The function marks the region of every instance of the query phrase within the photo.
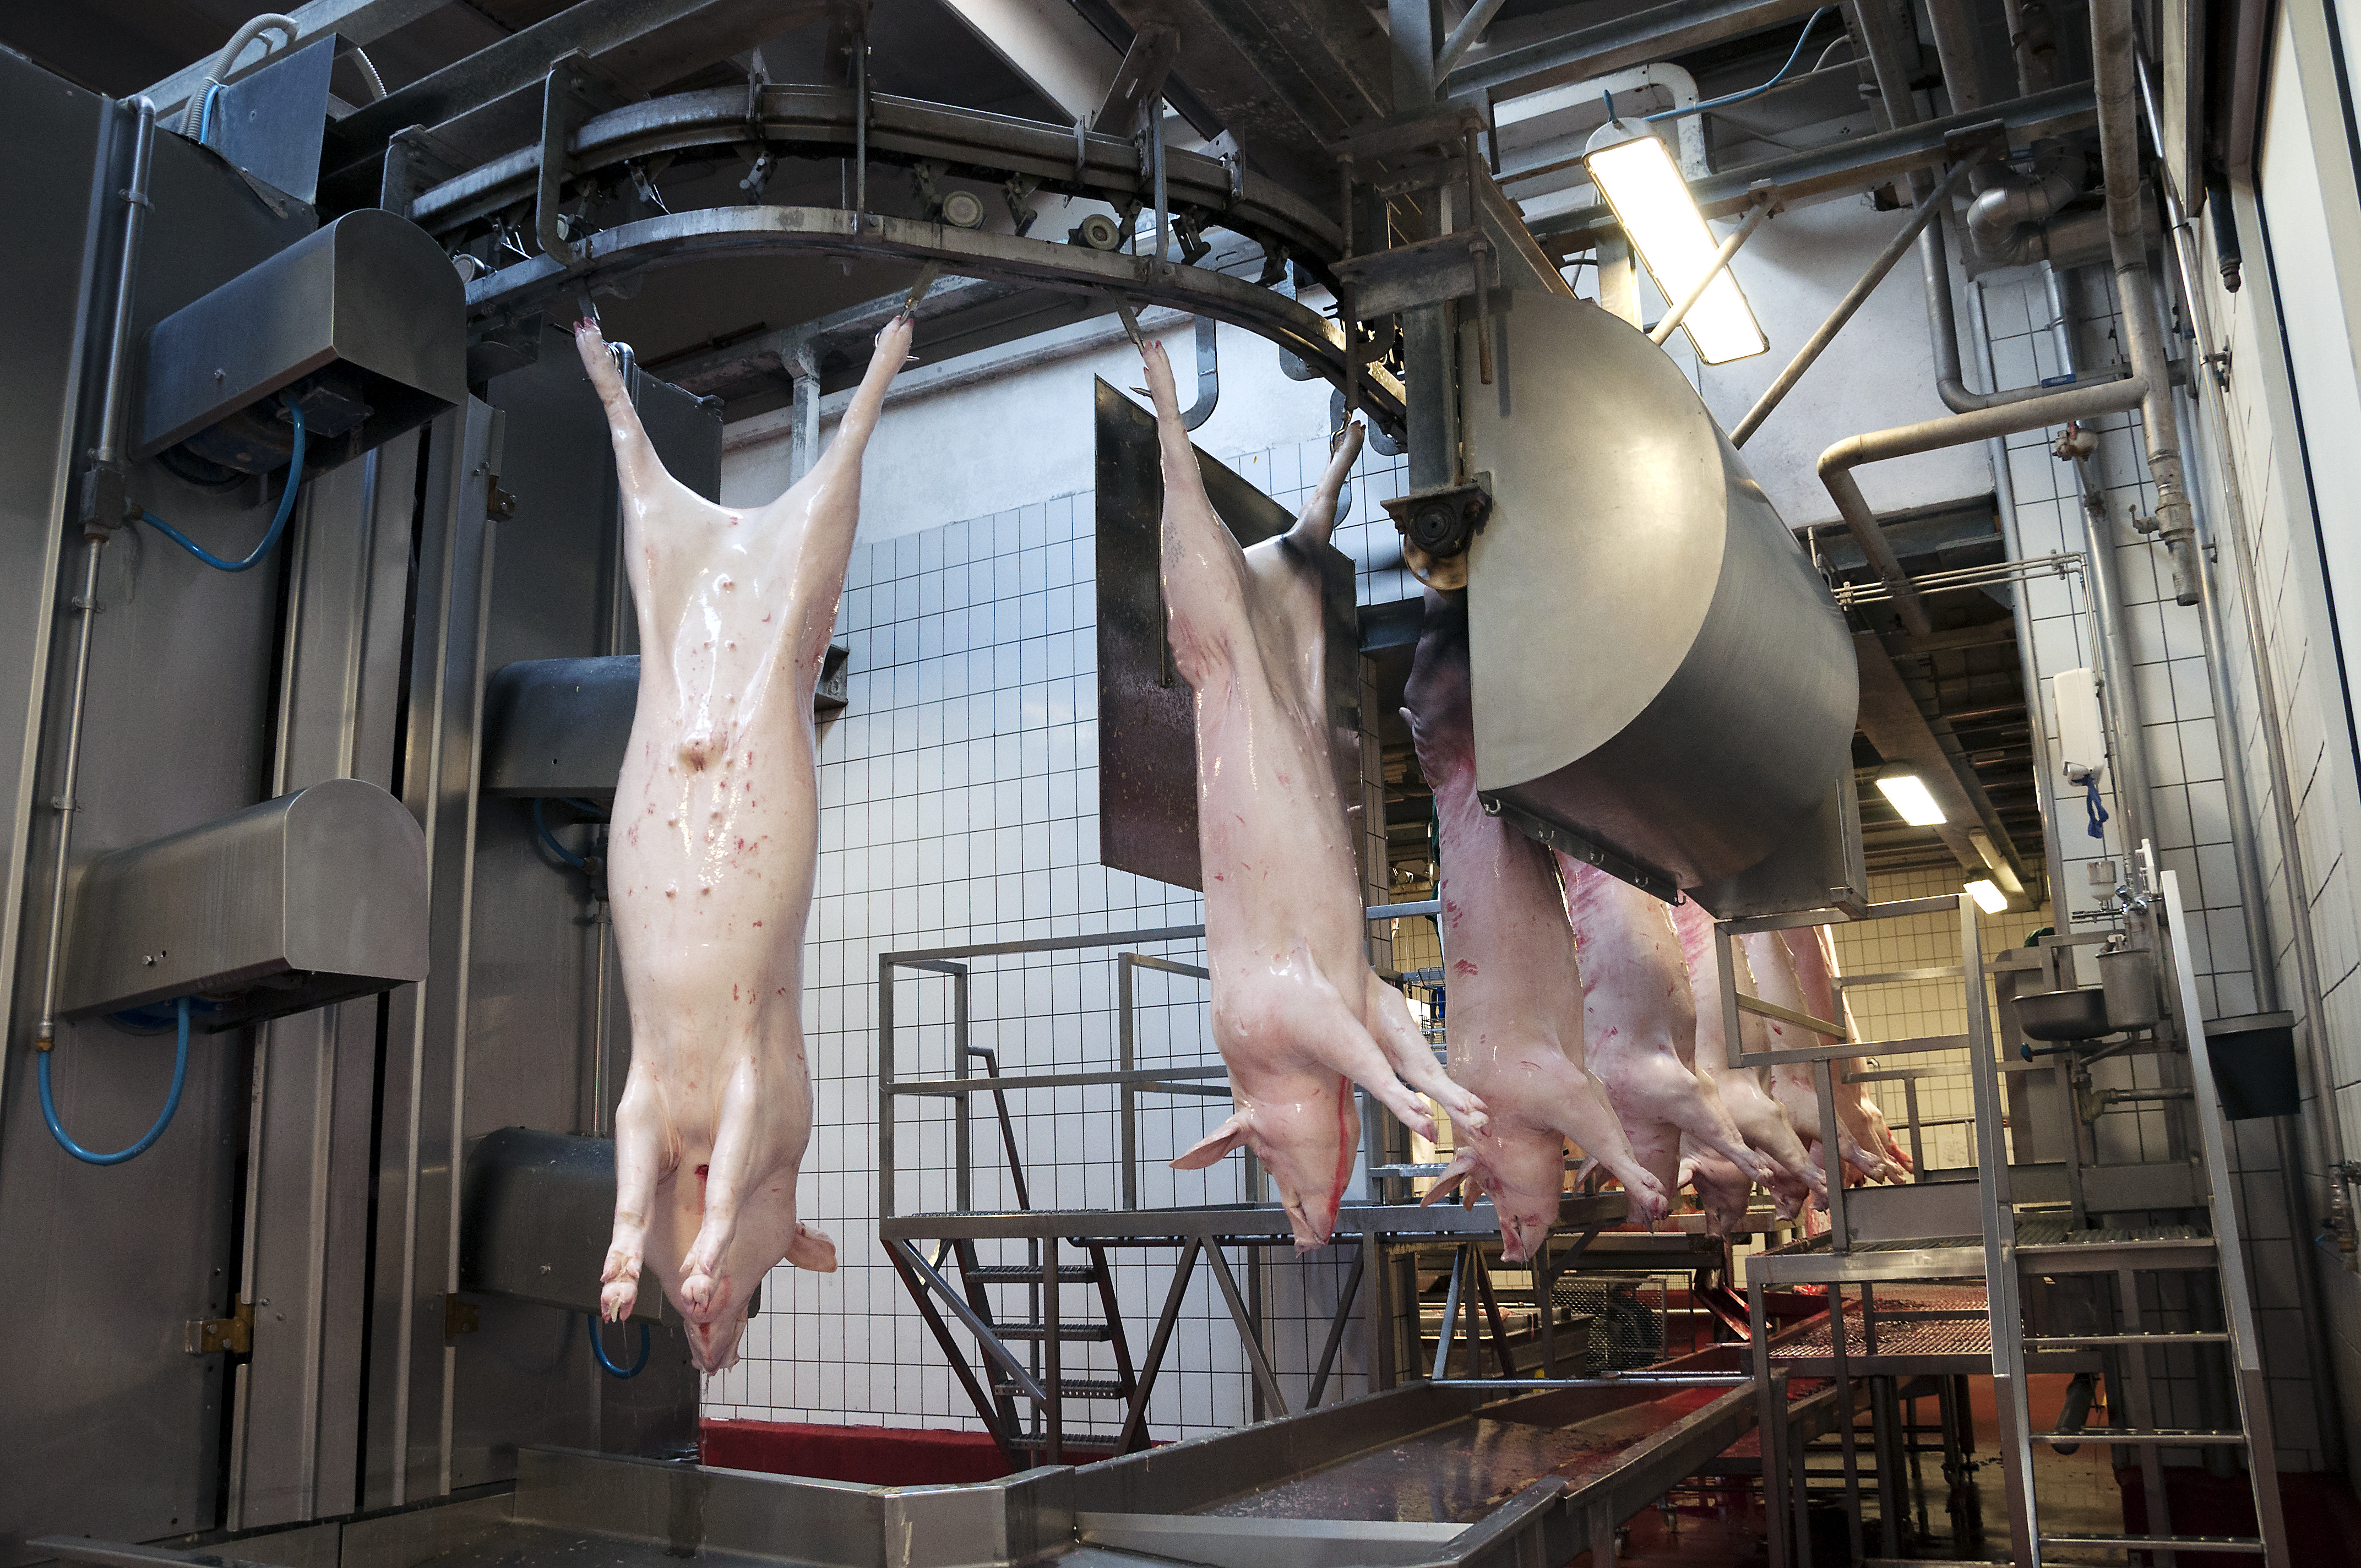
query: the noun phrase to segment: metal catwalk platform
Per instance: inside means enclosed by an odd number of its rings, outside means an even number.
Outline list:
[[[1852,1422],[1839,1424],[1850,1558],[1898,1559],[1907,1527],[1896,1488],[1908,1379],[1992,1376],[1997,1403],[2012,1562],[2038,1565],[2053,1549],[2252,1553],[2268,1563],[2287,1562],[2272,1435],[2208,1031],[2197,996],[2179,878],[2170,871],[2117,891],[2125,930],[2107,953],[2147,963],[2133,984],[2077,987],[2070,936],[1984,960],[1975,905],[1968,896],[1867,910],[1871,920],[1952,904],[1960,922],[1960,965],[1848,979],[1852,986],[1950,978],[1960,982],[1964,1036],[1859,1042],[1839,1020],[1820,1021],[1815,1056],[1909,1055],[1964,1048],[1975,1105],[1972,1178],[1848,1192],[1829,1184],[1829,1231],[1748,1258],[1749,1358],[1769,1410],[1771,1376],[1828,1376],[1847,1408],[1866,1385],[1883,1550],[1866,1551],[1861,1465]],[[2043,1528],[2029,1451],[2041,1442],[2103,1442],[2135,1453],[2155,1509],[2145,1535],[2086,1536]],[[2160,1456],[2170,1450],[2202,1450],[2217,1464],[2243,1456],[2257,1504],[2257,1532],[2235,1539],[2176,1534],[2165,1515]],[[2167,1160],[2101,1167],[2085,1124],[2120,1099],[2181,1108]],[[2155,1382],[2168,1353],[2194,1353],[2200,1425],[2173,1424]],[[2088,1065],[2123,1053],[2151,1057],[2168,1077],[2161,1090],[2093,1092]],[[1718,927],[1727,1037],[1738,1040],[1737,1014],[1763,1007],[1735,991],[1727,955],[1734,934],[1826,920],[1812,913]],[[2053,1431],[2032,1430],[2025,1378],[2035,1371],[2074,1373],[2076,1390]],[[1774,1335],[1766,1314],[1765,1291],[1781,1287],[1824,1290],[1829,1312]],[[1825,1146],[1838,1143],[1829,1063],[1814,1062]],[[2037,1162],[2033,1152],[2051,1123],[2063,1124],[2063,1166]],[[2055,1080],[2047,1116],[2032,1114],[2034,1077]],[[2105,1424],[2089,1425],[2096,1376],[2107,1388]],[[2037,1005],[2055,1021],[2032,1033],[2025,1011]],[[1810,1537],[1797,1521],[1797,1557],[1809,1563]],[[2037,1050],[2025,1036],[2064,1043]],[[1994,1003],[2006,1029],[1995,1039]]]

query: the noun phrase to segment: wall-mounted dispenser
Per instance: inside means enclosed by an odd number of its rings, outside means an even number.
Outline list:
[[[2108,757],[2098,674],[2090,667],[2062,671],[2052,676],[2052,690],[2059,725],[2059,763],[2061,780],[2080,785],[2103,773]]]
[[[136,456],[164,455],[168,466],[199,478],[272,473],[289,462],[294,436],[279,395],[290,391],[302,402],[308,435],[306,471],[316,472],[352,459],[463,400],[466,390],[465,289],[442,248],[422,228],[379,208],[347,214],[160,321],[147,334]]]
[[[364,781],[335,778],[166,838],[104,854],[81,871],[72,893],[62,1012],[68,1018],[124,1010],[193,993],[219,1004],[199,1015],[200,1026],[213,1031],[304,1011],[426,978],[429,875],[424,839],[415,817],[386,791]]]

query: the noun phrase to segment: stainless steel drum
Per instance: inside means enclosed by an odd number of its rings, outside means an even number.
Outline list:
[[[1498,351],[1494,385],[1466,376],[1464,439],[1469,473],[1488,477],[1494,509],[1468,553],[1472,672],[1479,792],[1693,889],[1757,865],[1806,824],[1847,771],[1858,699],[1858,671],[1841,612],[1793,536],[1675,364],[1640,332],[1587,302],[1506,291],[1493,295]],[[1477,363],[1472,323],[1460,347],[1463,367]]]

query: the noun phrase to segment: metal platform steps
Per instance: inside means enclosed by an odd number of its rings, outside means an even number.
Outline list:
[[[2178,1551],[2246,1552],[2276,1564],[2289,1562],[2263,1380],[2215,1084],[2196,995],[2178,878],[2162,873],[2155,948],[2169,961],[2172,1041],[2186,1041],[2185,1076],[2202,1190],[2188,1220],[2125,1225],[2094,1225],[2085,1217],[2079,1179],[2069,1207],[2028,1208],[2012,1197],[2008,1132],[1974,903],[1960,897],[1963,987],[1974,1111],[1981,1234],[1852,1240],[1840,1190],[1831,1189],[1830,1234],[1748,1260],[1751,1365],[1757,1375],[1831,1376],[1846,1405],[1852,1378],[1877,1380],[1932,1373],[1987,1372],[1994,1378],[2013,1563],[2037,1566],[2052,1550],[2105,1548],[2141,1552],[2169,1568]],[[2031,1458],[2036,1442],[2107,1442],[2136,1452],[2155,1529],[2150,1534],[2074,1535],[2042,1530]],[[2260,1526],[2251,1538],[2182,1536],[2171,1532],[2161,1457],[2174,1448],[2243,1454]],[[2151,1382],[2165,1351],[2187,1348],[2226,1356],[2234,1405],[2199,1429],[2156,1421]],[[2034,1370],[2105,1371],[2112,1425],[2031,1430],[2026,1376]],[[2169,1330],[2143,1321],[2141,1280],[2157,1276],[2210,1277],[2220,1300],[2220,1325]],[[1799,1284],[1826,1287],[1830,1312],[1807,1332],[1770,1336],[1763,1305],[1765,1288]],[[1983,1310],[1882,1310],[1878,1291],[1943,1279],[1981,1282]],[[2035,1322],[2050,1291],[2087,1279],[2099,1327]],[[1861,1462],[1850,1425],[1839,1429],[1853,1562],[1867,1562],[1860,1507]],[[1900,1054],[1947,1047],[1952,1040],[1851,1043],[1828,1052]],[[1836,1128],[1828,1069],[1816,1062],[1824,1127],[1832,1144]],[[1725,925],[1727,934],[1792,923],[1792,918]],[[2071,1056],[2033,1068],[2068,1078]],[[1797,1541],[1798,1561],[1810,1562],[1808,1538]]]

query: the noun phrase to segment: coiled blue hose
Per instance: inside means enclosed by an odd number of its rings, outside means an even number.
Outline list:
[[[640,1343],[638,1357],[628,1370],[619,1367],[605,1353],[601,1337],[602,1323],[598,1311],[587,1313],[590,1332],[590,1343],[598,1363],[607,1373],[619,1379],[627,1379],[636,1376],[645,1368],[651,1353],[652,1337],[649,1326],[643,1320],[639,1323]]]
[[[304,416],[300,403],[292,395],[282,395],[282,402],[289,411],[293,428],[293,446],[286,485],[273,520],[262,541],[245,558],[234,562],[216,556],[169,523],[143,510],[141,516],[146,522],[210,567],[228,573],[243,572],[258,565],[277,544],[291,517],[297,492],[302,482],[306,443]]]
[[[51,1078],[52,1050],[38,1051],[38,1096],[45,1121],[55,1140],[69,1155],[85,1163],[104,1167],[123,1164],[144,1152],[157,1142],[173,1119],[181,1097],[190,1055],[192,998],[183,995],[177,1001],[177,1047],[175,1067],[167,1100],[156,1123],[143,1137],[118,1152],[100,1154],[82,1147],[64,1130],[54,1103]]]

